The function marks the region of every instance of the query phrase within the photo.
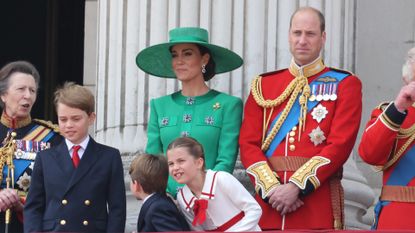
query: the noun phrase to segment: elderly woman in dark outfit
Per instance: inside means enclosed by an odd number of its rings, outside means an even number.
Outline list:
[[[17,61],[6,64],[0,71],[0,106],[3,109],[0,122],[0,140],[3,150],[7,140],[14,133],[15,150],[13,155],[14,173],[14,187],[6,188],[6,179],[8,176],[8,166],[3,161],[0,165],[1,172],[3,173],[0,189],[0,232],[5,232],[5,213],[8,208],[12,210],[10,222],[8,228],[8,232],[23,232],[23,217],[22,215],[23,207],[30,183],[33,165],[37,152],[58,143],[62,140],[54,125],[43,120],[31,119],[30,113],[36,98],[39,82],[39,73],[33,65],[24,61]]]

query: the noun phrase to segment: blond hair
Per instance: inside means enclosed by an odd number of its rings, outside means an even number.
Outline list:
[[[55,91],[54,96],[54,102],[56,109],[59,103],[63,104],[72,108],[77,108],[85,111],[88,115],[94,112],[95,108],[95,101],[92,92],[85,87],[74,83],[75,82],[65,82],[63,86]]]

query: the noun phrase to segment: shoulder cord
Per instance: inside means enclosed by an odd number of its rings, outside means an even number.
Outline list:
[[[402,155],[406,150],[411,143],[415,140],[415,124],[410,127],[406,129],[400,129],[398,133],[397,139],[409,138],[399,150],[393,155],[391,160],[389,160],[384,166],[378,167],[381,169],[380,170],[384,171],[385,170],[394,164]]]
[[[262,139],[262,145],[261,149],[264,151],[267,150],[272,141],[288,115],[298,95],[302,92],[302,94],[300,97],[301,110],[300,117],[300,128],[299,132],[301,132],[301,127],[304,131],[305,120],[307,109],[307,100],[311,93],[307,78],[303,76],[299,76],[292,80],[288,86],[281,95],[276,98],[272,100],[265,100],[262,93],[262,88],[261,83],[262,77],[258,75],[253,81],[251,86],[252,94],[254,99],[258,105],[264,108],[264,121]],[[267,137],[265,138],[266,131],[269,125],[270,119],[275,106],[277,106],[284,102],[290,95],[290,97],[287,104],[283,110],[280,117],[274,125]],[[266,109],[271,107],[271,112],[266,120]]]

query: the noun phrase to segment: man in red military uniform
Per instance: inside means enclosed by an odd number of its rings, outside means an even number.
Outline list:
[[[325,67],[320,54],[326,39],[324,16],[317,9],[306,7],[297,10],[292,16],[289,33],[290,50],[293,56],[290,68],[261,75],[253,81],[250,95],[246,103],[244,117],[239,140],[242,161],[256,189],[256,198],[263,210],[259,225],[264,230],[289,229],[341,229],[343,225],[343,192],[340,182],[342,174],[342,166],[349,156],[355,141],[361,117],[361,83],[357,77],[347,72]]]
[[[359,146],[359,153],[363,160],[372,165],[376,165],[378,169],[383,171],[383,185],[381,195],[378,203],[375,208],[375,220],[372,229],[402,229],[415,230],[415,224],[414,218],[415,210],[415,149],[414,145],[415,133],[415,83],[414,79],[415,69],[415,47],[408,52],[407,69],[408,73],[404,74],[405,85],[401,89],[395,100],[389,103],[384,103],[373,110],[371,117],[362,136],[361,142]]]

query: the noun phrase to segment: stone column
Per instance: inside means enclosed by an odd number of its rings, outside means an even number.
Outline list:
[[[345,225],[347,229],[357,230],[358,229],[370,229],[370,227],[373,222],[373,210],[371,207],[375,200],[375,195],[372,189],[369,187],[366,179],[356,167],[356,162],[352,154],[344,166],[344,170],[343,174],[342,185],[344,189],[345,203]]]

